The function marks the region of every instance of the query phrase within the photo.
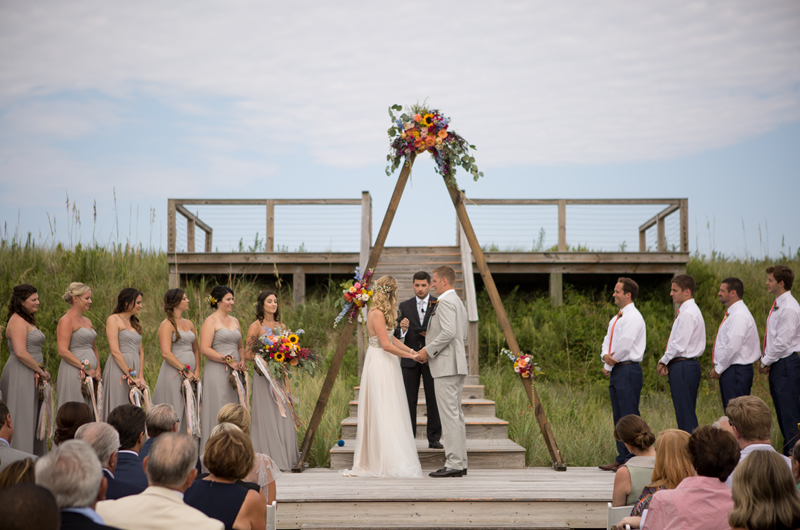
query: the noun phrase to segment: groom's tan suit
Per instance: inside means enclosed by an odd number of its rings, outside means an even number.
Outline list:
[[[467,364],[464,344],[466,340],[467,328],[467,313],[462,301],[458,298],[455,291],[451,289],[442,294],[432,312],[427,329],[425,350],[429,357],[430,372],[434,380],[436,399],[442,426],[442,442],[444,446],[446,457],[445,467],[452,469],[467,469],[467,457],[465,419],[461,406],[461,397],[467,371]]]

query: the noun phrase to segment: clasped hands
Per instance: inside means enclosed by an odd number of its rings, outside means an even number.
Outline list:
[[[411,351],[411,359],[423,364],[427,362],[428,358],[427,352],[424,347],[415,353],[413,349]]]

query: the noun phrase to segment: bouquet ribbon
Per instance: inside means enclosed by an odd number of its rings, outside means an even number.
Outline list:
[[[45,381],[42,388],[43,398],[39,414],[39,422],[36,431],[37,439],[43,441],[52,436],[54,432],[54,425],[55,411],[54,398],[51,385]]]
[[[187,379],[184,378],[182,382],[183,391],[185,398],[187,425],[187,434],[199,438],[201,437],[200,425],[199,408],[198,404],[199,396],[200,383],[198,383],[198,391],[197,393],[193,390],[191,382]]]
[[[281,416],[285,418],[286,416],[286,411],[284,406],[287,402],[287,397],[280,385],[276,383],[264,361],[260,356],[256,355],[254,361],[255,366],[257,371],[266,378],[270,386],[271,394],[280,411]]]

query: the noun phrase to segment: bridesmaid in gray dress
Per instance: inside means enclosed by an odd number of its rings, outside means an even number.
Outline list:
[[[71,309],[58,321],[57,334],[58,353],[61,358],[56,384],[57,388],[57,403],[59,407],[67,402],[73,401],[85,403],[91,407],[90,400],[83,396],[81,389],[82,384],[81,373],[83,367],[82,362],[88,360],[90,368],[86,369],[86,374],[99,381],[102,377],[96,345],[96,333],[93,328],[91,321],[82,315],[92,307],[91,290],[86,284],[72,282],[62,299],[71,304]]]
[[[187,432],[188,426],[186,411],[186,400],[181,390],[182,380],[201,381],[200,372],[201,362],[195,327],[190,320],[182,318],[182,314],[189,309],[189,300],[184,291],[176,288],[168,290],[164,297],[164,310],[167,316],[158,328],[158,337],[163,359],[153,397],[153,404],[167,403],[173,406],[180,420],[179,432]]]
[[[202,403],[201,420],[202,434],[200,452],[202,453],[212,430],[217,424],[217,413],[226,404],[239,402],[238,392],[229,383],[229,369],[246,371],[246,366],[239,321],[230,315],[234,305],[233,291],[228,286],[216,286],[208,298],[210,306],[217,310],[205,320],[200,332],[200,352],[207,360],[204,368],[202,384]],[[227,355],[233,360],[231,364],[226,359]]]
[[[268,455],[273,459],[281,471],[287,471],[293,468],[299,460],[297,433],[292,412],[288,405],[283,405],[285,417],[281,413],[268,380],[256,371],[253,380],[253,393],[251,438],[256,452]],[[264,291],[259,294],[256,308],[256,320],[249,326],[247,344],[248,344],[247,359],[253,361],[256,354],[250,349],[257,341],[259,336],[270,330],[285,330],[286,326],[280,320],[277,295],[274,291]],[[273,379],[273,383],[286,395],[287,390],[281,381]]]
[[[35,314],[39,306],[39,298],[36,288],[30,285],[24,284],[14,287],[8,309],[8,323],[5,331],[9,346],[10,354],[0,379],[0,390],[6,401],[14,426],[14,435],[10,445],[15,449],[40,456],[47,454],[47,441],[37,440],[35,434],[39,419],[40,405],[37,388],[38,378],[49,381],[52,376],[43,368],[44,364],[42,349],[45,336],[36,326]]]
[[[130,403],[129,393],[132,384],[143,390],[146,385],[142,370],[144,363],[144,356],[142,342],[142,327],[137,316],[141,309],[143,294],[134,288],[125,288],[119,293],[117,305],[106,323],[106,331],[110,352],[104,371],[104,405],[101,413],[104,422],[112,410],[120,405]]]

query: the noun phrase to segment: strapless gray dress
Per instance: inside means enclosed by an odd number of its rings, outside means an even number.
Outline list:
[[[120,378],[125,375],[111,354],[109,354],[103,374],[104,402],[102,416],[105,422],[111,410],[121,405],[130,403],[129,394],[130,388],[127,382]],[[139,362],[139,348],[143,337],[137,332],[124,329],[118,333],[119,349],[123,356],[128,368],[133,368],[141,377]]]
[[[80,378],[80,370],[61,359],[56,383],[57,387],[57,405],[59,406],[67,402],[84,402],[91,408],[92,406],[89,399],[83,396],[81,389],[82,382]],[[80,361],[88,359],[93,370],[97,368],[99,364],[92,347],[98,334],[92,329],[80,328],[71,335],[69,349],[74,356]]]
[[[218,424],[216,418],[219,411],[223,406],[229,403],[239,403],[238,392],[232,387],[229,381],[229,372],[226,368],[226,364],[211,361],[207,361],[204,366],[202,384],[202,400],[201,423],[202,432],[200,452],[204,452],[205,445],[214,427]],[[231,355],[236,361],[240,361],[238,346],[241,336],[240,331],[223,328],[215,332],[211,348],[223,356]]]
[[[12,448],[39,456],[47,454],[47,442],[36,440],[35,432],[39,421],[40,403],[38,397],[38,391],[35,385],[35,372],[23,364],[17,357],[13,349],[12,340],[7,340],[10,354],[0,379],[0,389],[8,407],[14,426],[14,435],[11,444]],[[37,328],[27,333],[26,342],[26,349],[37,363],[44,363],[42,347],[46,336]]]
[[[180,419],[179,428],[179,433],[186,433],[188,423],[186,413],[186,403],[181,388],[183,378],[174,367],[164,360],[161,366],[156,386],[153,395],[153,404],[167,403],[172,405]],[[196,368],[196,360],[192,346],[197,338],[192,331],[180,331],[180,339],[172,343],[172,352],[183,366],[189,365],[193,372]],[[175,339],[174,331],[171,338]]]
[[[255,371],[252,384],[253,394],[251,415],[252,415],[251,437],[255,452],[265,454],[272,458],[281,471],[290,471],[299,461],[299,454],[296,428],[291,410],[287,404],[283,405],[286,417],[281,416],[280,410],[272,394],[269,383],[266,378]],[[283,386],[281,382],[276,381],[276,384]]]

